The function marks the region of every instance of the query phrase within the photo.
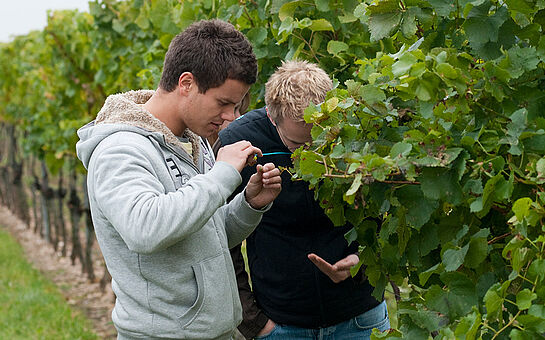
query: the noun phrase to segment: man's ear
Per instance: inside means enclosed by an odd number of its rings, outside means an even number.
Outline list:
[[[196,86],[195,80],[193,74],[190,72],[183,72],[180,76],[178,82],[178,87],[181,95],[182,94],[183,95],[187,93],[191,90],[193,86]]]

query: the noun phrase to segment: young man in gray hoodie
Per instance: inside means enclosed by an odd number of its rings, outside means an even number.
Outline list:
[[[228,249],[238,244],[253,230],[280,190],[280,173],[271,162],[259,167],[243,192],[226,205],[227,199],[241,182],[240,171],[262,152],[245,140],[222,148],[215,159],[205,138],[217,131],[224,121],[234,119],[235,105],[241,101],[256,78],[256,60],[249,41],[230,24],[217,20],[195,22],[172,40],[166,55],[158,91],[133,91],[108,97],[96,120],[78,130],[80,140],[76,146],[78,156],[88,170],[88,188],[91,211],[97,239],[112,277],[112,287],[117,299],[111,316],[118,331],[118,339],[230,339],[233,331],[242,319],[241,309],[234,272]]]

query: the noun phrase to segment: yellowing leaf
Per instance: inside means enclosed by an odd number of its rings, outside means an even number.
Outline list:
[[[339,103],[339,99],[337,97],[333,97],[328,100],[327,99],[326,106],[327,104],[327,109],[329,112],[333,111],[337,107]]]

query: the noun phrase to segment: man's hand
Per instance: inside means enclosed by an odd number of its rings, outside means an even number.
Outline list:
[[[335,283],[338,283],[346,279],[351,276],[350,268],[358,264],[359,262],[359,258],[356,254],[351,254],[332,265],[317,255],[312,253],[308,255],[309,260],[311,261],[325,274]]]
[[[260,209],[273,201],[277,197],[281,190],[281,183],[280,170],[276,168],[273,163],[268,163],[264,165],[256,165],[257,172],[251,176],[245,190],[245,196],[248,203],[255,209]]]
[[[255,155],[261,156],[262,154],[261,150],[253,146],[250,142],[246,141],[240,141],[235,143],[225,146],[219,149],[218,154],[216,158],[217,161],[222,161],[226,162],[230,164],[234,167],[240,172],[247,165],[251,165],[255,164]]]
[[[266,324],[257,335],[258,336],[264,336],[270,334],[273,330],[276,325],[275,322],[269,319]]]

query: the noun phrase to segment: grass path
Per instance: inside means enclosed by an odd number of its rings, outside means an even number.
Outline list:
[[[27,262],[21,247],[4,228],[0,225],[0,339],[100,339],[97,335],[92,332],[90,322],[66,303],[62,295],[57,289],[55,285],[45,278]]]

